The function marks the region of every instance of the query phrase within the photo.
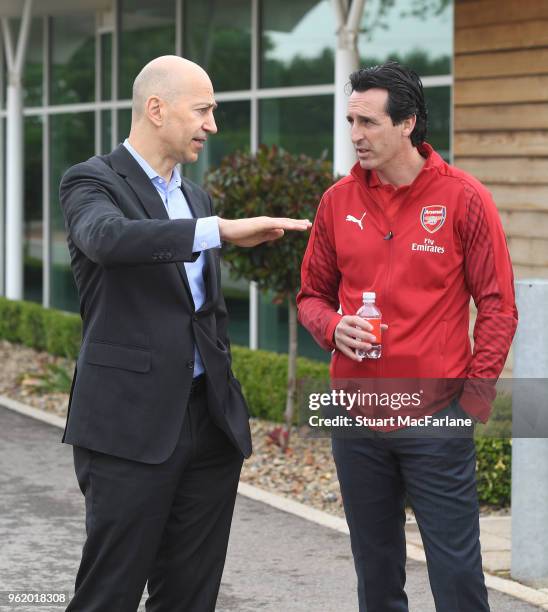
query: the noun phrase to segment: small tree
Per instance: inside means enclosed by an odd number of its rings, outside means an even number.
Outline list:
[[[333,165],[324,158],[314,159],[304,155],[293,155],[275,147],[269,148],[263,145],[256,154],[236,152],[224,158],[219,168],[210,172],[205,181],[208,189],[215,201],[218,213],[229,218],[241,218],[265,215],[275,217],[307,218],[313,220],[322,194],[333,182]],[[280,443],[285,450],[288,444],[290,427],[293,420],[296,389],[296,361],[298,350],[296,297],[300,284],[300,266],[309,237],[308,233],[290,233],[280,240],[263,244],[251,249],[245,249],[229,245],[224,248],[223,255],[234,277],[256,282],[262,291],[270,290],[274,292],[274,303],[281,303],[286,299],[288,304],[289,324],[288,376],[285,416],[286,430]]]

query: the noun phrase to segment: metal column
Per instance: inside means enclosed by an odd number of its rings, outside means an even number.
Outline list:
[[[6,153],[6,281],[5,295],[11,299],[21,299],[23,294],[23,197],[24,193],[23,126],[23,98],[22,75],[31,19],[32,0],[25,0],[16,49],[14,47],[8,18],[2,18],[2,31],[4,40],[7,68],[7,113],[6,130],[7,134]]]
[[[512,543],[511,574],[513,578],[536,587],[548,587],[548,440],[543,423],[548,406],[548,395],[534,391],[540,387],[546,389],[548,377],[548,280],[519,280],[516,284],[516,300],[520,318],[514,345],[513,394],[513,421],[527,419],[530,427],[529,435],[538,437],[524,437],[514,438],[512,444]]]

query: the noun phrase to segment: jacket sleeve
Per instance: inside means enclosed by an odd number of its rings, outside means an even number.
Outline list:
[[[319,345],[326,350],[333,350],[335,346],[333,339],[335,328],[342,317],[337,311],[339,307],[339,300],[338,295],[340,280],[340,274],[337,263],[333,228],[328,201],[328,196],[324,195],[318,208],[301,268],[301,289],[297,296],[298,317],[299,321],[311,334]]]
[[[60,185],[60,202],[68,235],[78,249],[92,261],[104,267],[111,267],[129,265],[158,264],[182,261],[194,261],[200,253],[192,253],[196,219],[169,220],[155,219],[127,219],[116,204],[114,197],[110,191],[106,189],[102,175],[87,162],[73,167],[64,175]]]
[[[485,422],[489,415],[490,405],[496,393],[495,384],[503,369],[518,322],[518,316],[515,300],[513,272],[504,232],[496,207],[489,193],[485,190],[478,191],[469,185],[465,187],[467,207],[461,237],[464,253],[464,266],[465,280],[477,308],[477,316],[473,332],[474,342],[473,356],[467,373],[467,379],[460,402],[466,412]]]

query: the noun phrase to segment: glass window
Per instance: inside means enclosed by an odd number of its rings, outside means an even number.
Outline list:
[[[43,128],[42,119],[38,117],[26,117],[24,123],[24,253],[24,299],[42,303],[43,238],[42,175],[42,140]]]
[[[4,53],[4,45],[3,40],[1,45],[0,43],[0,106],[2,109],[6,107],[7,85],[7,81],[6,83],[7,75],[7,70]]]
[[[83,113],[52,115],[50,119],[51,141],[51,195],[52,262],[51,279],[51,298],[52,306],[63,310],[78,311],[79,307],[78,298],[70,266],[70,258],[67,245],[63,218],[59,202],[58,192],[60,180],[64,172],[71,166],[87,159],[94,155],[94,119],[95,115],[92,111]]]
[[[110,100],[112,96],[112,33],[106,33],[101,35],[101,70],[102,74],[101,79],[101,100]]]
[[[259,306],[259,348],[282,353],[287,353],[288,349],[288,312],[287,303],[280,305],[272,303],[272,294],[267,292],[266,294],[261,294]],[[330,358],[330,353],[320,348],[306,329],[299,324],[298,327],[298,355],[322,361],[328,362]]]
[[[112,149],[111,142],[112,110],[105,110],[100,112],[101,120],[101,154],[106,154],[110,153]]]
[[[5,153],[6,149],[6,121],[4,118],[0,118],[0,295],[4,295],[5,289],[5,191],[6,157]]]
[[[398,0],[398,2],[387,2],[383,0],[367,0],[361,24],[361,34],[358,42],[361,65],[368,66],[379,64],[391,58],[412,67],[420,76],[450,74],[453,49],[453,2],[449,1],[445,3],[417,2],[417,0]]]
[[[427,141],[446,161],[450,162],[450,138],[451,128],[450,123],[451,87],[429,87],[424,90],[428,113],[428,124]]]
[[[260,100],[260,142],[269,145],[277,145],[292,153],[303,153],[318,158],[324,151],[331,160],[333,149],[333,96],[315,96],[310,97]],[[277,305],[272,303],[272,295],[261,293],[259,317],[259,340],[260,348],[281,352],[287,352],[288,344],[288,314],[286,305]],[[299,355],[327,361],[330,355],[318,347],[308,332],[299,326],[298,337]]]
[[[184,169],[185,176],[196,182],[201,183],[205,172],[210,168],[219,164],[223,157],[237,150],[249,150],[250,136],[250,101],[238,101],[236,102],[221,102],[215,112],[215,119],[218,129],[217,133],[209,137],[204,149],[195,163],[186,165]]]
[[[226,304],[229,317],[229,321],[228,332],[231,343],[243,346],[249,346],[249,284],[245,279],[234,280],[230,275],[228,267],[222,263],[221,266],[221,275],[222,289]]]
[[[52,17],[51,24],[52,57],[51,76],[51,104],[59,104],[89,102],[95,100],[95,15],[91,13],[79,13],[74,15],[63,15]]]
[[[278,0],[261,0],[261,87],[296,86],[333,83],[334,71],[335,28],[332,4],[329,0],[296,0],[286,3],[282,11]]]
[[[211,78],[216,91],[243,90],[250,88],[251,54],[251,0],[211,0],[207,2],[200,0],[187,0],[185,4],[184,27],[184,35],[185,57],[197,63],[207,71]]]
[[[327,157],[332,160],[333,150],[333,96],[329,95],[320,96],[260,100],[260,142],[269,145],[277,145],[290,152],[296,154],[303,153],[317,158],[327,151]]]
[[[121,22],[120,48],[119,99],[131,99],[133,81],[144,65],[156,57],[175,53],[175,0],[164,0],[160,3],[156,0],[120,0]]]
[[[122,109],[117,111],[118,115],[118,142],[122,142],[129,136],[131,125],[131,119],[132,113],[131,109]]]
[[[38,17],[31,20],[31,24],[25,57],[25,63],[23,77],[23,102],[25,107],[42,105],[43,54],[43,19]],[[21,22],[21,18],[11,18],[9,22],[13,45],[17,45]],[[5,64],[4,51],[4,44],[2,40],[1,48],[2,62],[2,69],[7,73]],[[5,86],[2,92],[2,98],[5,105],[6,98]]]
[[[25,66],[23,78],[24,92],[24,106],[42,106],[43,55],[43,18],[34,18],[32,20],[25,60]],[[18,32],[20,20],[18,20],[19,23],[15,32]]]

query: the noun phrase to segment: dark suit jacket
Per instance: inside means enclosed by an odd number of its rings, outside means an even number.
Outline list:
[[[167,459],[174,449],[180,433],[193,375],[195,342],[205,365],[209,409],[213,419],[246,457],[251,453],[248,411],[238,382],[232,374],[229,341],[227,335],[227,313],[220,287],[219,249],[207,249],[204,274],[207,291],[203,307],[195,311],[183,262],[196,260],[198,253],[192,253],[196,219],[170,220],[160,197],[147,176],[125,147],[120,145],[109,155],[90,159],[69,169],[61,181],[60,198],[65,221],[72,268],[78,290],[83,327],[83,338],[72,387],[64,442],[116,456],[148,463],[159,463]],[[207,193],[190,181],[183,179],[182,190],[196,218],[214,215],[211,199]]]

